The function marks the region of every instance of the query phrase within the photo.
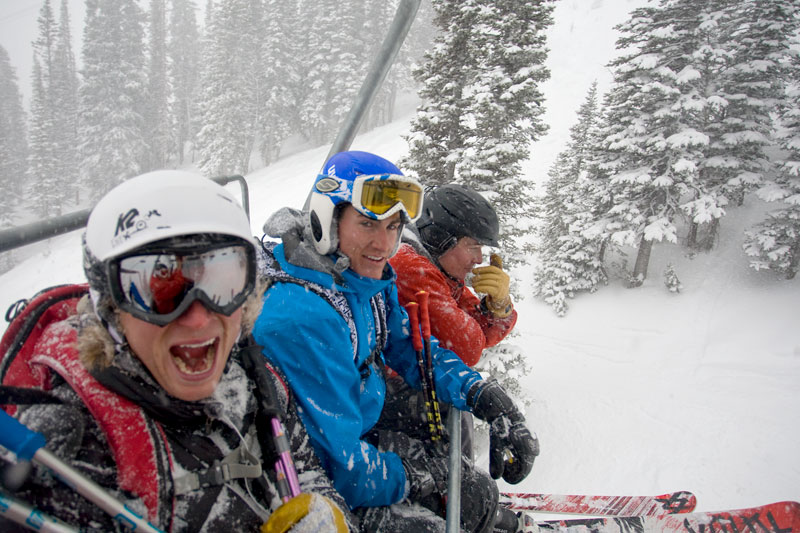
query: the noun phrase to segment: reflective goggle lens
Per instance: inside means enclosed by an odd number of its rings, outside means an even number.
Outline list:
[[[199,254],[189,254],[165,251],[127,256],[118,261],[116,276],[118,306],[141,319],[160,324],[166,323],[177,317],[171,315],[177,311],[184,312],[195,298],[201,300],[209,310],[228,315],[242,303],[252,289],[250,260],[247,247],[240,245],[215,248]]]
[[[420,212],[423,198],[423,189],[418,183],[390,179],[380,180],[374,179],[365,181],[362,186],[360,202],[362,207],[379,216],[384,214],[400,202],[410,218],[415,219]]]

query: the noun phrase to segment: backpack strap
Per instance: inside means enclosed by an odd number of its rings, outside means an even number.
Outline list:
[[[267,281],[267,288],[276,282],[294,283],[299,285],[321,297],[339,313],[348,326],[353,354],[355,363],[358,358],[358,335],[353,316],[352,310],[344,294],[313,282],[294,277],[283,271],[272,253],[277,243],[273,242],[265,242],[261,240],[262,252],[259,258],[259,275]],[[385,347],[388,337],[387,314],[384,296],[382,292],[373,296],[370,300],[376,332],[376,344],[369,356],[359,365],[358,369],[362,380],[369,377],[374,365],[383,374],[385,366],[381,354]]]
[[[277,282],[292,283],[299,285],[319,296],[335,309],[342,317],[348,325],[354,360],[358,358],[358,337],[352,311],[345,297],[341,292],[332,290],[312,282],[291,276],[282,270],[278,262],[274,257],[273,252],[276,242],[262,242],[262,253],[259,259],[259,275],[267,281],[268,287]]]
[[[60,321],[75,313],[78,302],[83,295],[88,294],[88,284],[57,285],[41,291],[28,300],[21,300],[11,305],[6,314],[6,320],[10,322],[0,342],[0,382],[5,383],[8,373],[17,374],[13,379],[19,386],[34,385],[42,386],[40,382],[26,370],[27,359],[47,324]]]
[[[148,510],[148,520],[171,528],[173,497],[173,491],[170,472],[172,460],[165,434],[159,424],[148,417],[139,406],[106,388],[90,375],[79,359],[75,321],[68,318],[76,314],[78,302],[88,291],[88,284],[55,286],[40,292],[29,300],[17,302],[6,314],[11,323],[0,341],[0,376],[3,385],[0,389],[0,396],[10,414],[14,414],[18,405],[49,403],[60,400],[47,393],[53,386],[53,378],[56,373],[74,390],[105,435],[116,464],[119,487],[141,498]]]

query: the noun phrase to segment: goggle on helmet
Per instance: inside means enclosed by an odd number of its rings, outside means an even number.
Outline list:
[[[404,224],[417,220],[421,214],[424,195],[423,187],[416,179],[399,174],[383,173],[381,174],[361,175],[353,180],[343,179],[334,175],[324,174],[318,175],[313,187],[310,204],[311,221],[315,247],[319,253],[326,255],[335,251],[336,246],[332,233],[334,214],[337,206],[348,203],[363,215],[376,220],[384,220],[399,212]]]

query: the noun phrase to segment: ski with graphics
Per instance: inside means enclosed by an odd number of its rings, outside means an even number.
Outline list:
[[[668,514],[691,513],[695,508],[697,500],[694,494],[688,491],[677,491],[659,495],[591,495],[536,493],[500,493],[500,503],[509,509],[554,513],[598,515],[653,516]]]
[[[658,516],[613,516],[559,520],[536,521],[534,515],[528,511],[522,511],[524,524],[521,531],[544,533],[554,532],[567,533],[800,533],[800,502],[785,501],[744,509],[713,512],[698,512],[686,514],[670,514]]]

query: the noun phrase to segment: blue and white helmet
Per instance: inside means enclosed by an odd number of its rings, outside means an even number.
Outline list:
[[[424,194],[422,186],[417,180],[404,176],[396,166],[382,157],[364,151],[348,151],[336,154],[327,161],[314,183],[309,202],[308,214],[314,245],[318,253],[327,256],[338,249],[337,224],[337,208],[350,204],[363,215],[380,221],[400,211],[402,223],[412,222],[420,216]]]

